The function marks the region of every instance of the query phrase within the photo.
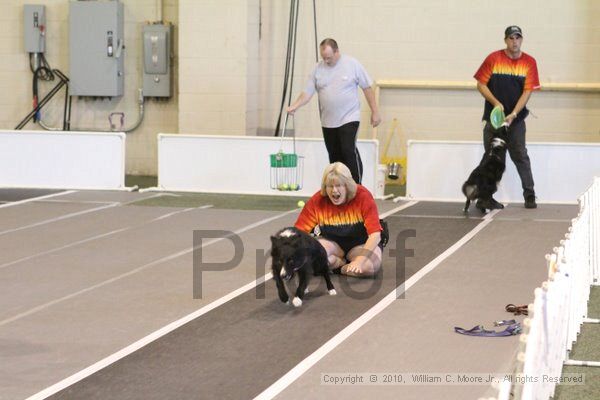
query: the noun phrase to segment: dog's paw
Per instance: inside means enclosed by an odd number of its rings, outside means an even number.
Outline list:
[[[304,294],[310,293],[309,292],[309,288],[306,288],[304,292]]]
[[[302,300],[300,298],[296,297],[294,297],[292,301],[292,303],[294,306],[295,307],[300,307],[302,304]]]
[[[334,296],[332,295],[337,295],[337,293],[335,289],[332,289],[328,291],[329,295]]]

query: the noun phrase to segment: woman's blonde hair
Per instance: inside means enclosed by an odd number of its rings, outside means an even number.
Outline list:
[[[324,171],[322,180],[321,191],[321,196],[326,197],[327,195],[326,188],[333,180],[337,180],[346,187],[347,194],[346,202],[351,201],[355,197],[357,189],[357,184],[353,179],[350,171],[347,166],[340,162],[336,162],[327,166]]]

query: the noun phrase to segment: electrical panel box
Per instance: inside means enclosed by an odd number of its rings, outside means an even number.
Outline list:
[[[173,35],[173,26],[169,24],[156,23],[144,25],[143,30],[143,52],[144,56],[143,81],[143,95],[146,97],[171,97],[171,43]]]
[[[26,4],[24,7],[24,46],[27,53],[45,53],[45,31],[46,27],[45,20],[45,5],[34,5]]]
[[[69,39],[70,91],[73,96],[114,97],[123,95],[124,85],[124,5],[118,1],[96,0],[88,1],[71,1],[69,9]]]

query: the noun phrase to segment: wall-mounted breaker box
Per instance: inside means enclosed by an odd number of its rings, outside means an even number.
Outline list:
[[[144,57],[143,80],[143,95],[146,97],[170,97],[172,80],[171,73],[171,53],[173,33],[173,25],[169,23],[165,24],[161,23],[152,23],[143,26],[143,51]]]
[[[87,1],[71,1],[69,19],[69,43],[70,87],[71,95],[76,96],[114,97],[123,95],[124,81],[124,5],[118,1],[95,0]]]
[[[24,13],[24,45],[26,53],[45,53],[45,31],[46,27],[45,16],[45,5],[34,5],[26,4],[23,9]]]

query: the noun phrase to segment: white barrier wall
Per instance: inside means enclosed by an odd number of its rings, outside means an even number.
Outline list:
[[[123,189],[125,176],[125,134],[116,132],[112,133],[25,131],[0,131],[0,187],[92,189]]]
[[[282,143],[281,138],[271,137],[237,136],[186,135],[158,134],[158,185],[161,190],[253,194],[272,194],[310,196],[320,188],[323,170],[328,163],[328,156],[323,140],[316,138],[296,138],[296,153],[304,157],[303,184],[300,191],[279,191],[270,188],[270,155],[278,152],[282,146],[284,153],[293,153],[292,139],[285,138]],[[357,145],[360,152],[364,167],[362,184],[375,194],[375,179],[378,156],[378,142],[374,140],[358,140]]]
[[[409,141],[407,145],[407,196],[416,199],[424,199],[454,201],[463,201],[464,197],[461,191],[462,185],[472,171],[480,163],[484,150],[481,142],[455,141]],[[536,194],[539,202],[556,203],[576,203],[577,198],[586,190],[595,175],[600,175],[600,145],[584,143],[528,143],[527,147],[531,162]],[[507,167],[495,198],[502,202],[523,202],[521,183],[515,167],[507,153]]]

